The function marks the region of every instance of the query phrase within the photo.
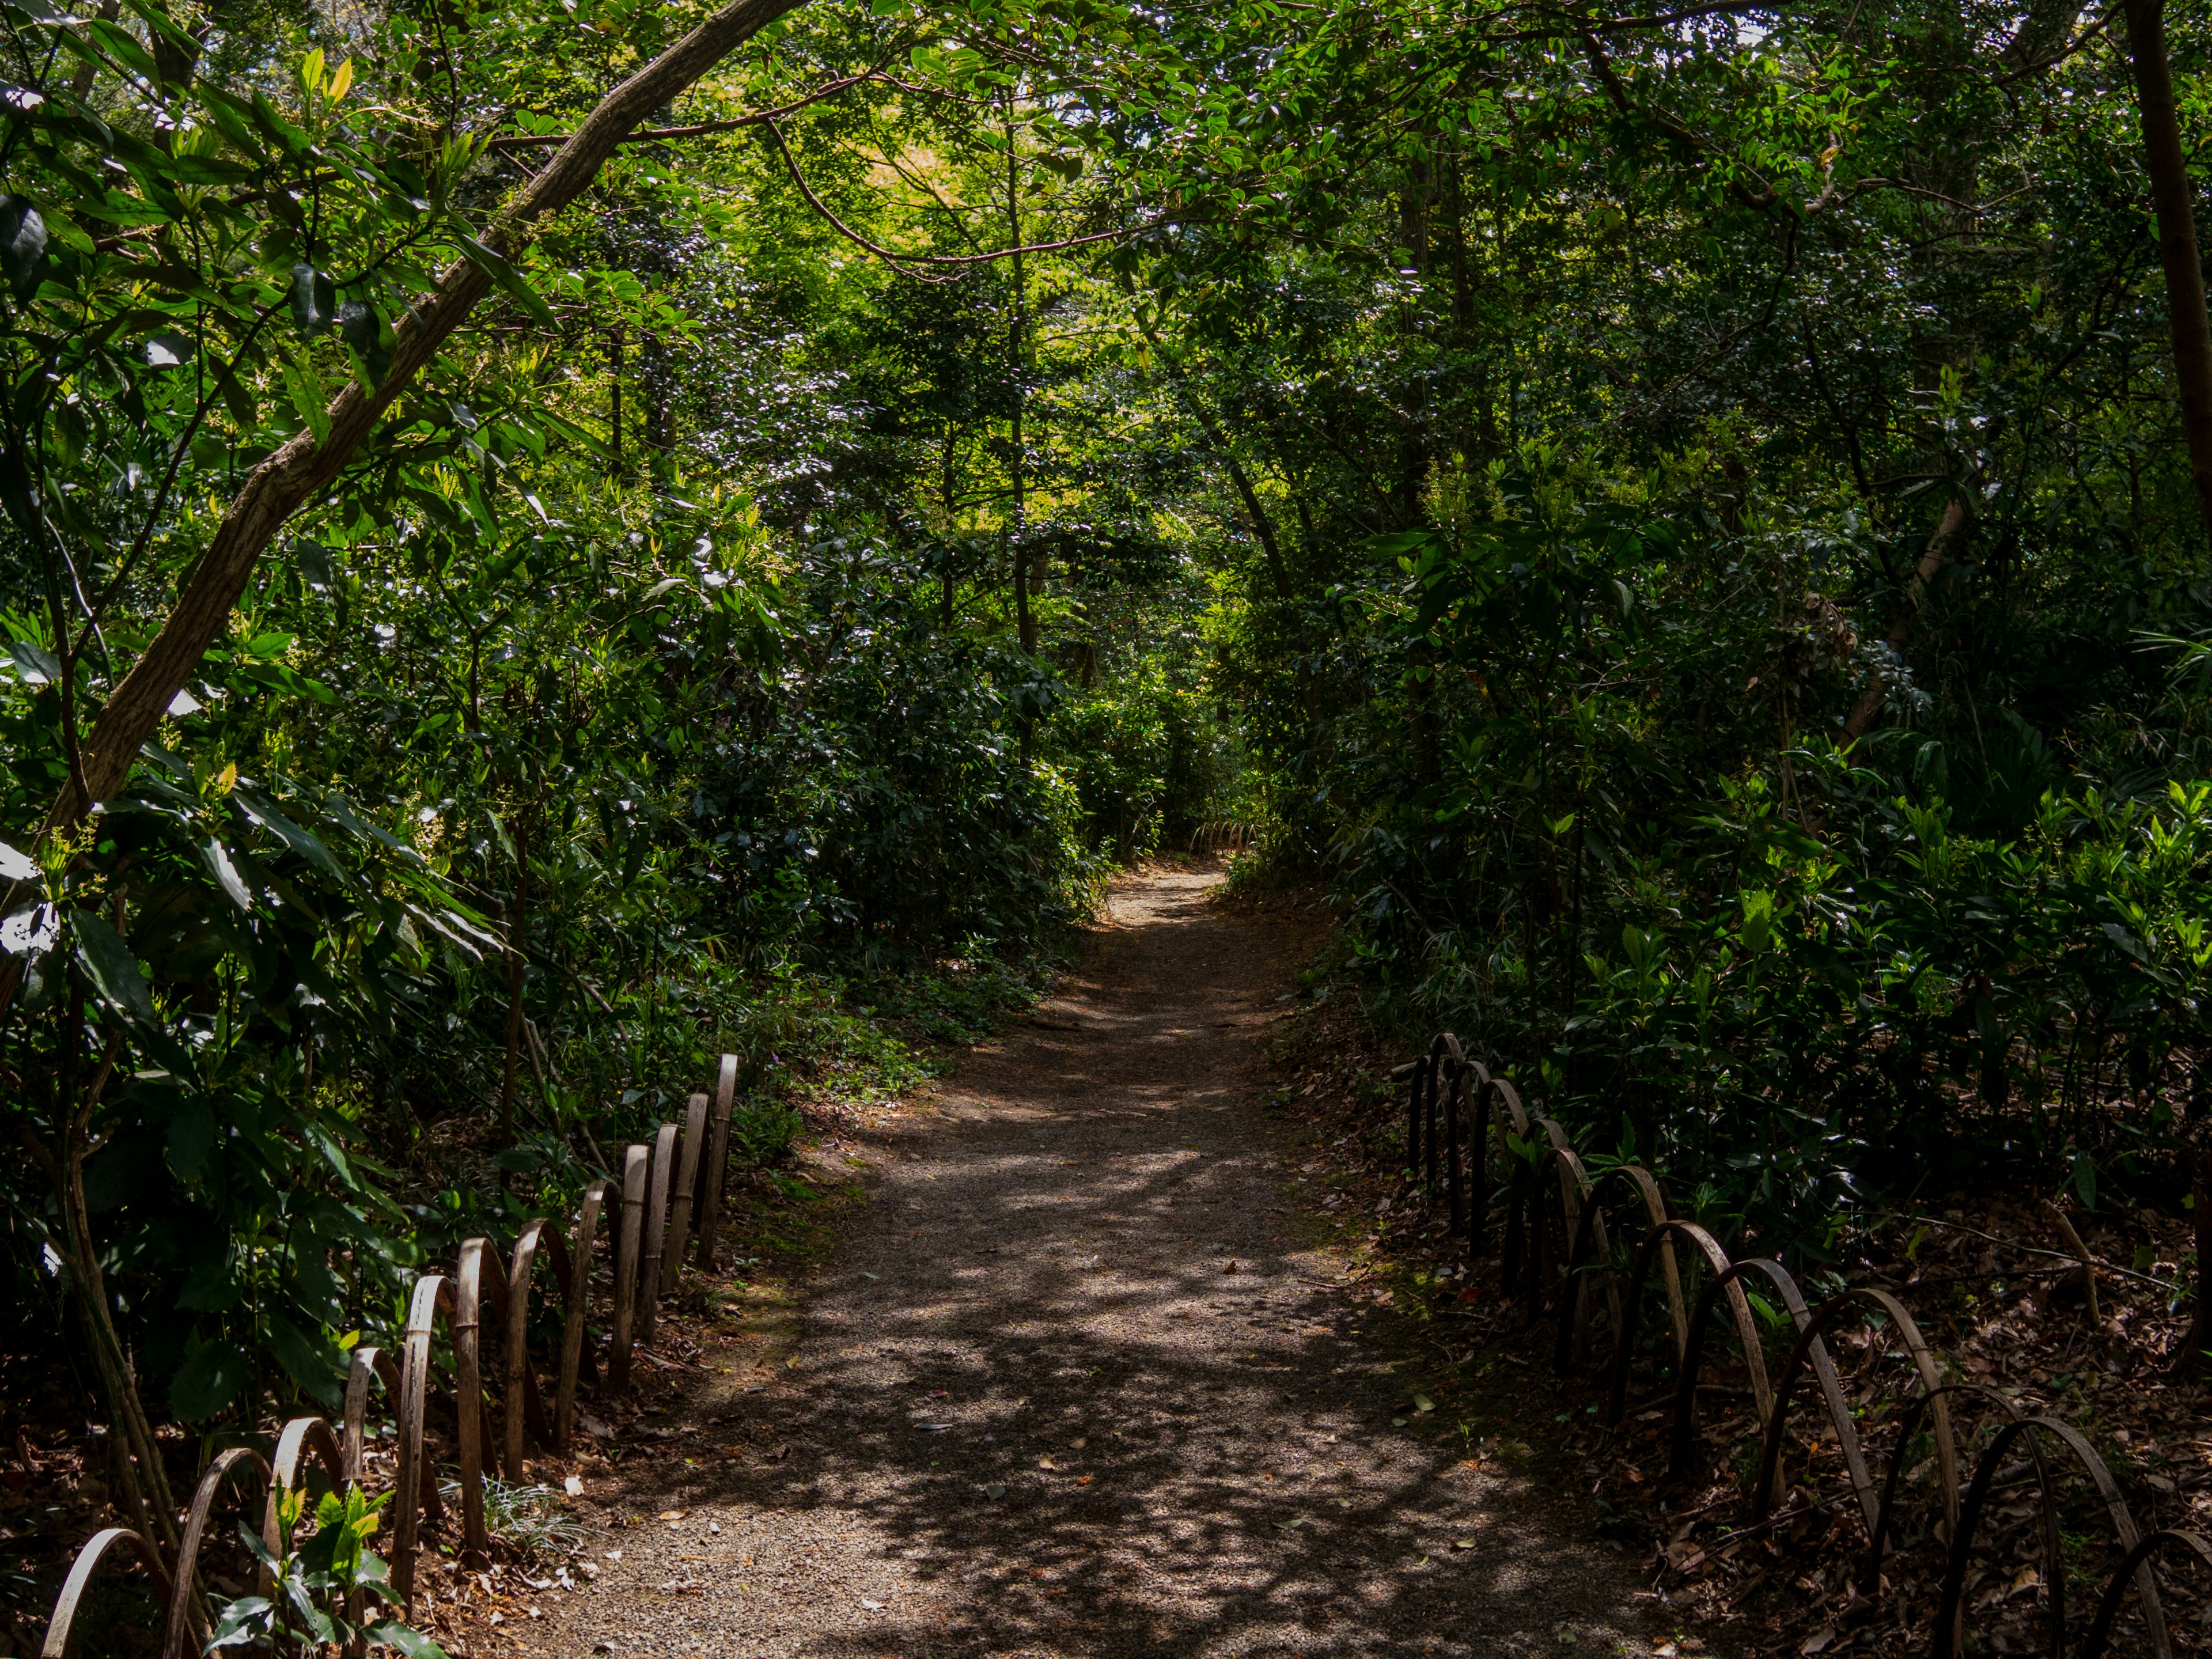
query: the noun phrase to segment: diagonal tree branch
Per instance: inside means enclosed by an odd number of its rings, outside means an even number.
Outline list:
[[[871,81],[889,79],[872,69],[869,72],[836,78],[806,94],[781,106],[737,117],[680,126],[636,130],[618,141],[623,145],[665,142],[744,130],[791,115],[854,87]],[[494,153],[558,147],[570,141],[574,134],[513,135],[490,139],[484,148]]]
[[[87,745],[82,782],[66,787],[50,815],[50,825],[70,825],[118,789],[173,700],[223,629],[260,556],[290,517],[337,475],[409,380],[431,362],[441,346],[490,289],[493,279],[475,264],[457,259],[397,326],[392,368],[375,392],[350,383],[331,404],[326,437],[303,431],[273,453],[249,476],[159,632],[106,702]],[[543,170],[517,193],[483,234],[484,244],[510,259],[526,247],[538,222],[579,198],[627,136],[653,112],[671,101],[735,48],[805,0],[732,0],[689,34],[608,94]]]

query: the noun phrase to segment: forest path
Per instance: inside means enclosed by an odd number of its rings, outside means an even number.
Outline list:
[[[530,1651],[568,1659],[599,1653],[693,1659],[848,1659],[1422,1653],[1482,1656],[1637,1653],[1635,1582],[1620,1554],[1581,1540],[1575,1506],[1521,1474],[1468,1468],[1456,1436],[1433,1440],[1391,1427],[1408,1387],[1391,1376],[1380,1314],[1346,1294],[1329,1259],[1299,1247],[1283,1192],[1285,1137],[1265,1122],[1260,1037],[1311,944],[1276,915],[1240,915],[1206,902],[1213,876],[1165,870],[1124,883],[1078,967],[1024,1027],[969,1057],[927,1109],[904,1118],[878,1185],[848,1238],[801,1293],[797,1362],[773,1388],[714,1377],[684,1407],[661,1466],[634,1449],[623,1463],[626,1507],[649,1518],[601,1541],[623,1552],[583,1594],[550,1596],[519,1636]],[[713,1462],[709,1424],[744,1441],[746,1455]]]

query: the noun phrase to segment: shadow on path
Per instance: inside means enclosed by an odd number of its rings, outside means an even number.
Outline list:
[[[563,1598],[530,1644],[545,1653],[857,1659],[863,1656],[1202,1656],[1401,1652],[1488,1655],[1638,1652],[1636,1585],[1620,1554],[1577,1539],[1572,1511],[1515,1474],[1462,1465],[1461,1444],[1393,1430],[1410,1401],[1323,1260],[1301,1252],[1280,1210],[1285,1170],[1263,1128],[1256,1041],[1301,960],[1284,922],[1209,907],[1206,877],[1168,872],[1125,886],[1081,967],[1022,1031],[975,1055],[905,1136],[852,1237],[805,1292],[799,1364],[773,1387],[702,1395],[658,1479],[624,1464],[635,1504],[689,1512],[608,1540],[623,1551],[588,1594]]]

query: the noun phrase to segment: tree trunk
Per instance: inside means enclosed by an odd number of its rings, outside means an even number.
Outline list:
[[[111,1417],[111,1435],[116,1437],[117,1457],[131,1477],[125,1483],[124,1500],[150,1522],[150,1535],[167,1561],[173,1562],[179,1542],[174,1501],[124,1345],[115,1327],[89,1218],[82,1170],[92,1147],[90,1130],[94,1110],[123,1048],[119,1031],[111,1036],[98,1068],[81,1095],[75,1086],[75,1066],[64,1061],[58,1105],[59,1118],[51,1149],[25,1129],[25,1145],[45,1170],[53,1190],[66,1289],[77,1311]],[[73,1046],[82,1040],[82,1018],[72,1014],[67,1041]]]
[[[2166,283],[2172,347],[2191,476],[2207,535],[2212,537],[2212,335],[2195,226],[2191,186],[2176,110],[2164,30],[2163,0],[2125,0],[2127,31],[2136,87],[2146,165],[2158,224],[2161,262]]]
[[[501,1147],[514,1146],[514,1103],[517,1085],[525,1012],[523,1000],[526,965],[522,944],[528,915],[528,836],[526,826],[518,825],[516,842],[517,874],[514,895],[509,908],[507,963],[508,1000],[506,1022],[502,1080],[499,1107],[499,1131]]]
[[[1017,606],[1019,647],[1025,655],[1034,655],[1036,642],[1023,538],[1025,526],[1025,467],[1024,439],[1026,331],[1024,262],[1022,253],[1022,219],[1019,208],[1019,175],[1012,108],[1013,94],[1010,92],[1005,130],[1007,146],[1008,220],[1014,250],[1011,268],[1012,301],[1008,344],[1012,398],[1010,459],[1012,494],[1009,538],[1010,567]],[[1023,739],[1025,756],[1029,742],[1026,718]]]
[[[1946,507],[1937,529],[1924,549],[1903,606],[1887,636],[1892,648],[1900,653],[1911,639],[1913,621],[1924,600],[1927,591],[1945,566],[1954,559],[1972,530],[1972,516],[1966,495],[1960,493]],[[1889,683],[1877,669],[1845,723],[1845,735],[1855,741],[1870,728],[1886,702]]]

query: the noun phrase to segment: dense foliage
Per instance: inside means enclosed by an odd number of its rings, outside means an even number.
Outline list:
[[[190,1423],[252,1418],[276,1394],[330,1397],[346,1344],[390,1324],[403,1272],[460,1232],[564,1199],[730,1048],[747,1061],[744,1144],[768,1158],[789,1142],[791,1079],[840,1051],[887,1052],[872,1021],[957,1031],[1082,911],[1115,861],[1255,836],[1244,876],[1322,875],[1347,902],[1352,961],[1383,1018],[1444,1021],[1538,1087],[1596,1153],[1632,1147],[1704,1185],[1705,1210],[1803,1247],[1887,1176],[1867,1149],[2013,1157],[2039,1181],[2154,1178],[2194,1106],[2205,970],[2207,538],[2191,489],[2130,62],[2116,22],[2055,0],[1629,19],[1408,5],[804,9],[768,25],[625,143],[530,243],[502,212],[616,84],[706,14],[613,1],[347,12],[126,0],[93,17],[6,0],[0,490],[8,515],[0,1063],[21,1160],[3,1182],[15,1301],[35,1326],[70,1297],[118,1421],[140,1389]],[[160,652],[272,471],[328,451],[122,786],[83,815],[102,713]],[[2172,20],[2185,124],[2203,129],[2203,19]],[[433,291],[489,289],[409,379]],[[356,448],[345,411],[398,392]]]

